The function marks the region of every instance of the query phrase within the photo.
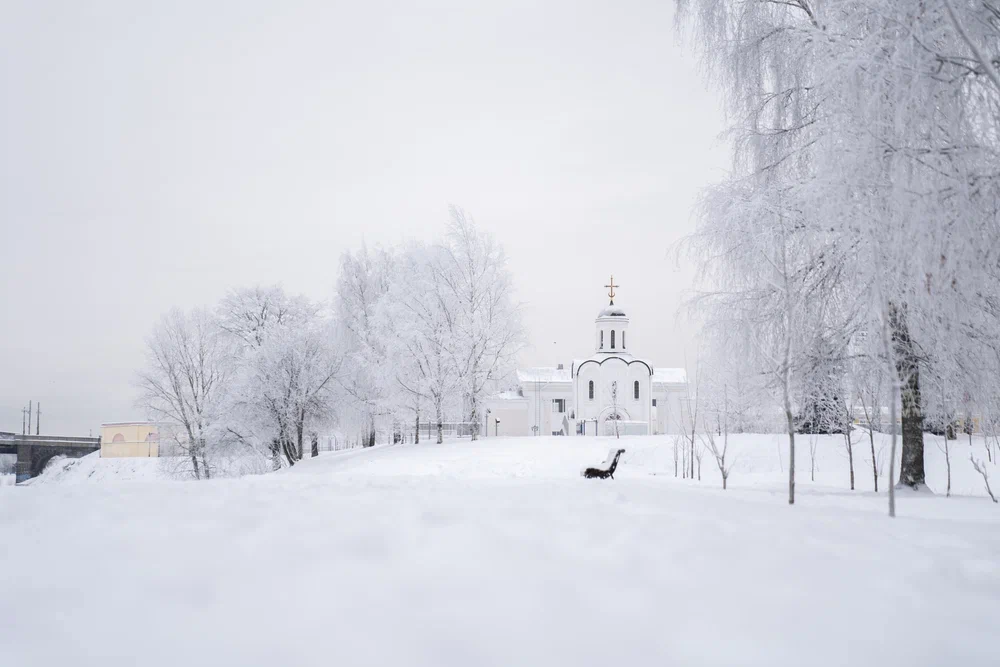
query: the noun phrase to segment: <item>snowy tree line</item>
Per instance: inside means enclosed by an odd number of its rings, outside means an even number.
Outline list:
[[[231,290],[213,309],[172,310],[157,324],[147,342],[147,362],[138,375],[141,403],[151,417],[172,425],[173,442],[161,444],[181,451],[193,477],[205,480],[226,466],[224,460],[257,461],[257,469],[276,469],[318,454],[318,439],[326,433],[365,446],[399,441],[406,432],[419,442],[419,422],[429,420],[436,425],[436,440],[442,442],[444,421],[468,421],[472,439],[478,438],[484,397],[506,382],[524,338],[518,305],[513,298],[511,277],[502,247],[461,209],[453,208],[445,235],[436,243],[408,242],[392,248],[364,248],[343,254],[332,298],[321,303],[287,293],[278,285]]]
[[[789,440],[789,503],[795,498],[794,458],[797,433],[842,432],[854,472],[850,423],[857,418],[872,429],[901,427],[902,451],[898,482],[913,488],[924,486],[923,441],[924,428],[953,430],[959,419],[995,435],[1000,421],[1000,158],[997,148],[1000,95],[1000,5],[989,0],[678,0],[678,24],[700,46],[706,71],[723,94],[734,155],[731,175],[705,193],[699,209],[699,227],[683,247],[698,261],[700,286],[691,303],[705,330],[704,394],[731,427],[739,430],[777,405]],[[992,470],[995,456],[988,451],[970,453],[975,465]],[[895,435],[889,459],[890,479],[895,480]],[[894,492],[889,483],[889,512],[894,515]]]

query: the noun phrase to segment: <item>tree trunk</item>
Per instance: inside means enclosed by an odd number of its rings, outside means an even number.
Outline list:
[[[948,440],[947,435],[944,440],[945,446],[946,464],[947,476],[947,480],[946,497],[950,497],[951,481],[951,477],[950,456]]]
[[[855,490],[855,477],[853,463],[853,447],[851,442],[850,429],[850,425],[848,425],[845,437],[847,442],[847,447],[849,458],[850,480],[850,490]]]
[[[878,473],[874,443],[873,430],[869,425],[869,431],[871,452],[873,469],[874,491],[878,493]]]
[[[319,453],[319,443],[318,434],[314,433],[311,436],[311,457],[318,457]]]
[[[282,449],[286,460],[289,465],[292,466],[296,463],[295,450],[295,443],[287,434],[281,438]]]
[[[794,504],[795,488],[795,437],[794,416],[792,411],[790,395],[790,355],[786,352],[786,356],[783,389],[783,398],[789,441],[789,495],[788,500],[789,504]],[[790,346],[790,341],[786,349]]]
[[[414,440],[414,444],[419,444],[419,434],[420,414],[418,409],[415,414],[415,427]]]
[[[188,441],[188,452],[191,459],[194,475],[196,480],[201,480],[201,473],[198,458],[198,446],[200,439],[194,436],[194,425],[190,423],[185,423],[184,426]]]
[[[272,461],[272,467],[274,471],[280,470],[281,466],[280,458],[281,456],[281,448],[279,438],[273,438],[270,445]]]
[[[469,398],[470,404],[471,440],[474,441],[478,440],[479,427],[478,398],[476,390],[476,378],[478,374],[478,360],[473,363],[471,378],[471,390]]]
[[[899,478],[899,483],[916,489],[925,484],[923,441],[923,421],[918,362],[915,347],[908,330],[905,316],[906,306],[898,307],[890,303],[890,321],[892,328],[892,337],[895,350],[897,373],[901,388],[902,455]]]
[[[888,483],[887,487],[889,510],[889,517],[895,517],[895,463],[897,444],[896,420],[897,414],[897,401],[900,391],[900,382],[899,377],[894,368],[891,368],[894,355],[894,349],[891,341],[890,322],[892,307],[889,303],[888,313],[883,309],[882,335],[883,347],[886,357],[890,362],[889,374],[894,379],[891,383],[891,394],[889,402],[890,414],[889,420],[891,429]]]
[[[296,445],[295,450],[293,453],[295,457],[296,461],[304,459],[304,423],[301,417],[296,424]]]
[[[210,472],[206,457],[206,443],[204,438],[199,438],[199,451],[201,459],[202,474],[206,480],[210,479]]]
[[[695,467],[694,457],[695,427],[692,427],[692,433],[691,442],[689,452],[689,466],[690,468],[689,473],[689,477],[694,480],[694,465]]]
[[[786,396],[786,419],[788,428],[789,444],[789,504],[794,504],[795,486],[795,447],[794,418],[791,409],[789,400]]]
[[[437,396],[435,402],[435,414],[437,433],[437,444],[443,444],[443,396]]]

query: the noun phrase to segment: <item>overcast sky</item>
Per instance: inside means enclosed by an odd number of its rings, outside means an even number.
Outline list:
[[[0,225],[0,430],[21,431],[21,409],[30,399],[42,401],[42,433],[85,436],[104,422],[140,418],[132,383],[149,329],[168,308],[211,305],[233,286],[274,283],[317,299],[331,298],[340,253],[367,244],[392,244],[408,237],[431,239],[442,232],[449,202],[463,207],[502,242],[508,254],[532,343],[521,359],[525,365],[553,364],[591,353],[594,316],[607,302],[603,286],[612,272],[631,320],[630,347],[659,366],[681,365],[692,344],[691,327],[676,318],[680,294],[690,284],[691,270],[667,257],[671,244],[692,229],[692,203],[701,187],[721,177],[727,165],[719,100],[703,81],[694,56],[674,32],[671,2],[292,2],[60,2],[3,0],[0,28]]]

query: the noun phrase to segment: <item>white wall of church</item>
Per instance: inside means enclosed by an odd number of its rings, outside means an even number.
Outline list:
[[[645,364],[634,361],[630,364],[618,357],[610,357],[599,363],[592,361],[583,363],[577,372],[576,384],[577,410],[577,417],[586,420],[597,419],[602,422],[613,411],[612,386],[617,382],[618,392],[617,400],[619,412],[624,419],[649,423],[651,402],[649,370]],[[590,399],[589,384],[594,381],[594,398]],[[639,398],[635,399],[635,382],[639,382]]]

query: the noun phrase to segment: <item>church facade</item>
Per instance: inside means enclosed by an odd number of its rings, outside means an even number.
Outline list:
[[[656,368],[651,361],[633,354],[628,317],[624,309],[614,305],[614,284],[612,278],[609,306],[601,310],[595,320],[593,353],[588,357],[573,360],[567,369],[564,365],[520,369],[517,374],[517,389],[492,397],[486,403],[488,436],[503,435],[639,435],[679,432],[683,402],[687,395],[687,378],[683,368]]]

